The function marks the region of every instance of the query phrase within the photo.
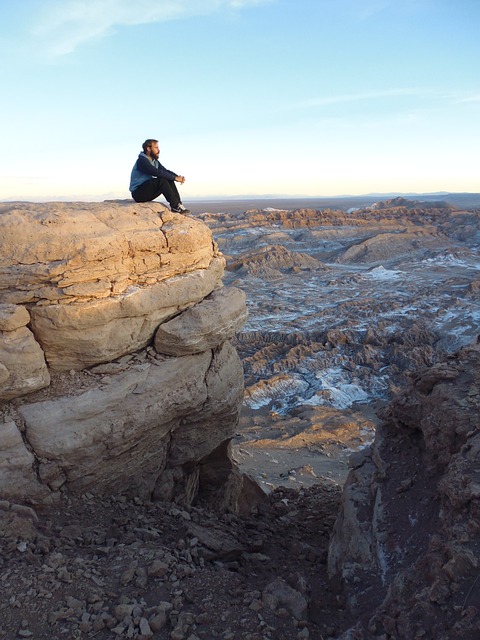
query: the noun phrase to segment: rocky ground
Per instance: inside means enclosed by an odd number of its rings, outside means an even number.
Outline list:
[[[100,499],[87,495],[80,498],[64,498],[57,504],[37,510],[3,501],[0,505],[1,536],[0,619],[0,638],[7,640],[26,638],[41,640],[92,638],[102,639],[121,638],[187,640],[262,640],[325,639],[336,636],[348,620],[342,616],[342,607],[326,586],[325,568],[328,542],[339,504],[340,488],[336,483],[323,483],[298,491],[278,487],[250,517],[214,513],[203,508],[127,501],[122,498]]]
[[[303,407],[291,415],[280,415],[267,410],[252,411],[247,407],[243,408],[237,433],[233,441],[233,457],[242,469],[254,478],[265,490],[270,491],[279,486],[298,489],[325,482],[333,482],[343,486],[349,470],[348,461],[352,452],[364,447],[373,441],[377,419],[372,409],[368,412],[365,407],[338,411],[333,407]]]

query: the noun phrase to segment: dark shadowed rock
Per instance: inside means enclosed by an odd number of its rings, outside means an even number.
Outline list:
[[[398,638],[411,639],[422,630],[423,636],[440,640],[476,637],[480,629],[480,617],[477,609],[464,616],[452,616],[451,612],[461,612],[478,600],[480,591],[476,579],[480,562],[478,547],[480,536],[480,487],[478,469],[480,454],[480,424],[478,420],[480,405],[480,347],[475,345],[465,348],[445,363],[420,372],[413,377],[411,389],[395,399],[387,409],[371,450],[356,458],[344,491],[342,511],[336,524],[329,552],[330,576],[340,578],[352,615],[360,620],[355,627],[354,637],[369,640],[393,633]],[[341,639],[353,637],[346,632]]]

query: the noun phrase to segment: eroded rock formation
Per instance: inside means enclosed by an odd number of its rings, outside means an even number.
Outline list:
[[[0,209],[0,400],[0,466],[1,496],[10,499],[49,500],[60,490],[81,493],[129,492],[142,495],[191,501],[198,492],[204,474],[210,486],[216,485],[207,461],[231,470],[227,444],[236,426],[243,393],[243,374],[239,357],[229,341],[246,321],[245,295],[233,287],[223,288],[221,280],[225,262],[208,228],[198,220],[174,214],[157,203],[50,203],[46,204],[4,204]]]
[[[328,566],[331,577],[337,579],[356,625],[340,637],[344,639],[372,640],[389,637],[408,640],[421,637],[448,640],[479,637],[480,629],[479,602],[480,586],[478,581],[480,526],[480,491],[478,462],[480,458],[480,346],[474,343],[446,361],[412,375],[412,388],[394,400],[386,411],[372,447],[356,454],[352,460],[352,468],[344,491],[342,511],[337,521],[330,547]]]

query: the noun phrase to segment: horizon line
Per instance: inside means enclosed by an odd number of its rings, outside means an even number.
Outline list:
[[[185,198],[190,202],[224,201],[249,199],[254,200],[277,199],[338,199],[342,198],[383,197],[405,196],[409,197],[430,196],[467,195],[473,196],[480,195],[480,192],[460,191],[405,192],[395,191],[390,191],[388,192],[371,192],[356,194],[349,193],[345,194],[325,195],[283,194],[246,194],[224,195],[194,196]],[[83,202],[124,201],[132,199],[127,197],[116,197],[112,194],[94,195],[88,195],[80,196],[76,194],[68,196],[52,196],[24,198],[15,197],[5,198],[0,198],[0,202],[4,203],[23,202]]]

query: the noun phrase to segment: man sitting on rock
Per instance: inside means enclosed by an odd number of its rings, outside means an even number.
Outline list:
[[[132,170],[129,189],[135,202],[148,202],[153,200],[163,194],[170,205],[171,211],[184,214],[191,212],[183,206],[177,187],[174,182],[185,183],[185,177],[179,175],[165,168],[158,160],[160,151],[159,152],[158,140],[152,139],[148,139],[142,144],[143,151],[139,155]]]

